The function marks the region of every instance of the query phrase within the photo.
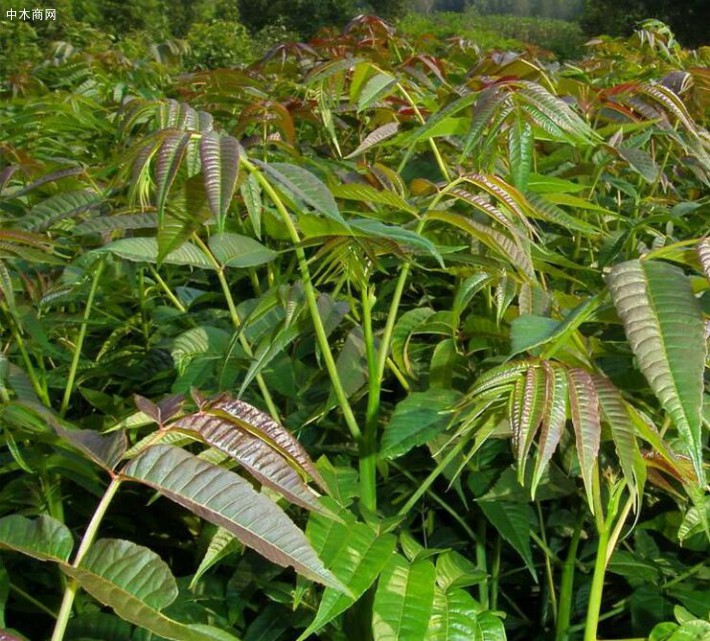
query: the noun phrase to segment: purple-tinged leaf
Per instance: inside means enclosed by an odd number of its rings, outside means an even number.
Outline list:
[[[204,442],[226,454],[241,464],[261,484],[276,491],[290,501],[307,509],[319,512],[332,517],[332,513],[324,508],[319,502],[316,494],[308,487],[299,474],[284,457],[267,442],[241,429],[233,420],[211,414],[208,410],[183,417],[170,426],[173,428],[198,434]]]
[[[326,486],[318,471],[305,450],[295,437],[282,426],[265,413],[243,401],[226,398],[210,404],[206,411],[216,416],[226,419],[242,430],[268,443],[285,458],[302,469],[306,474],[312,478],[321,489],[326,490]]]
[[[129,463],[122,474],[127,478],[144,483],[201,517],[230,531],[242,542],[275,563],[285,567],[290,566],[306,577],[337,589],[342,589],[340,582],[323,565],[303,533],[274,502],[255,490],[250,483],[236,474],[218,466],[210,464],[179,448],[159,445],[150,448]]]
[[[516,455],[518,470],[518,478],[521,483],[525,476],[525,470],[527,457],[543,417],[546,413],[546,373],[543,368],[531,367],[526,372],[523,384],[522,402],[513,414],[511,422],[513,429],[513,444]]]
[[[634,426],[627,406],[620,392],[609,379],[601,376],[595,376],[594,380],[603,418],[609,426],[619,459],[620,464],[630,492],[634,496],[638,497],[638,483],[633,463],[640,452],[636,439]]]
[[[204,133],[200,142],[200,153],[205,189],[210,208],[215,217],[221,219],[225,215],[232,198],[236,186],[239,167],[239,145],[235,138],[212,132]]]
[[[597,462],[601,433],[599,401],[593,378],[588,372],[578,368],[574,368],[567,371],[568,377],[570,412],[575,432],[577,453],[582,476],[587,494],[590,509],[593,510],[592,489],[592,475]]]
[[[377,128],[365,137],[357,148],[351,153],[344,158],[349,159],[365,152],[382,141],[391,137],[397,133],[399,129],[399,122],[389,122]]]
[[[161,144],[156,157],[156,202],[159,220],[159,225],[162,225],[165,205],[168,194],[182,162],[187,144],[190,139],[190,133],[180,132],[166,137]]]
[[[551,365],[547,362],[543,362],[546,381],[546,406],[541,425],[537,457],[531,485],[531,495],[534,497],[538,485],[559,443],[567,419],[567,392],[568,388],[566,372],[561,368]]]

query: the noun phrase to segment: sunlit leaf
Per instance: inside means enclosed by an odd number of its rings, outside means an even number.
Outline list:
[[[277,505],[263,495],[255,491],[249,483],[234,473],[201,460],[181,449],[164,445],[158,445],[147,450],[131,461],[123,472],[126,477],[147,484],[170,499],[209,521],[230,531],[241,541],[275,563],[286,567],[291,566],[304,576],[339,590],[341,586],[318,558],[303,534]]]
[[[127,541],[112,539],[100,539],[94,543],[78,568],[66,565],[61,568],[79,582],[80,586],[100,602],[113,608],[119,616],[164,638],[176,641],[236,641],[236,637],[218,629],[207,626],[182,624],[159,612],[177,597],[177,584],[167,565],[152,550]]]
[[[375,641],[423,641],[426,637],[430,615],[433,607],[436,575],[434,566],[430,561],[424,560],[410,563],[399,554],[392,554],[381,573],[374,599],[372,621],[373,634]]]
[[[592,488],[592,476],[597,465],[597,456],[599,449],[601,432],[599,400],[592,376],[587,372],[578,368],[573,368],[567,371],[570,414],[575,431],[577,452],[581,473],[584,483],[590,508],[593,509]]]
[[[32,519],[18,515],[10,515],[0,519],[0,547],[11,549],[44,561],[50,560],[60,562],[68,560],[73,548],[73,538],[68,528],[54,518],[45,515]]]
[[[315,514],[309,519],[307,534],[313,546],[324,561],[331,567],[334,574],[349,589],[350,595],[328,588],[323,594],[316,616],[306,630],[299,636],[298,641],[302,641],[315,632],[321,629],[355,602],[374,582],[392,555],[396,539],[392,534],[380,534],[371,526],[356,522],[340,523]]]
[[[634,260],[617,265],[610,274],[609,281],[613,302],[623,322],[627,337],[641,369],[651,388],[670,415],[680,434],[686,450],[693,462],[699,483],[704,483],[701,425],[701,410],[703,399],[703,374],[706,350],[702,312],[688,280],[679,267],[663,262]]]
[[[205,188],[211,211],[219,220],[225,215],[236,186],[239,167],[239,145],[236,139],[212,131],[203,134],[200,140],[200,155]]]

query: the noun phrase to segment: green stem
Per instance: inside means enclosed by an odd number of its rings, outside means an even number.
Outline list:
[[[455,459],[463,450],[467,443],[467,439],[462,439],[453,447],[452,447],[436,467],[419,486],[402,508],[398,511],[397,516],[402,516],[406,515],[429,489],[433,483],[440,475],[447,466],[452,463]]]
[[[478,529],[475,548],[476,552],[476,565],[482,571],[487,572],[487,555],[486,550],[487,528],[487,524],[485,519],[481,518],[478,523]],[[493,587],[489,585],[488,579],[480,583],[478,587],[479,593],[479,600],[483,609],[489,609],[490,597],[490,589]],[[496,585],[496,590],[499,588]]]
[[[55,619],[57,618],[58,614],[42,603],[26,592],[18,586],[11,582],[9,584],[9,589],[41,611]]]
[[[28,376],[35,392],[45,406],[49,407],[50,403],[49,396],[46,387],[40,384],[37,374],[25,346],[16,318],[11,313],[7,312],[9,319],[9,326],[16,345],[22,358]]]
[[[193,234],[193,238],[195,242],[201,249],[212,265],[215,270],[228,306],[231,320],[235,329],[239,332],[238,337],[239,342],[247,355],[252,359],[253,353],[244,333],[240,332],[241,322],[231,290],[224,274],[224,269],[215,258],[208,246],[202,240],[197,234]],[[255,379],[271,416],[276,422],[280,422],[279,412],[264,380],[260,373],[255,375]]]
[[[122,481],[119,477],[113,477],[107,489],[97,507],[85,532],[71,567],[77,568],[93,543],[102,520]],[[51,641],[62,641],[67,627],[76,593],[79,586],[75,579],[71,579],[66,586]]]
[[[584,520],[584,514],[580,509],[580,515],[577,521],[572,537],[566,558],[563,565],[560,583],[559,598],[556,625],[555,641],[567,641],[571,620],[576,559]]]
[[[545,571],[550,599],[550,605],[552,612],[553,620],[556,622],[558,603],[552,566],[552,562],[554,555],[550,549],[547,540],[544,520],[541,507],[539,501],[536,501],[536,505],[541,534],[540,537],[542,545],[540,546],[543,550],[545,554]]]
[[[597,632],[601,607],[604,581],[607,564],[607,548],[609,541],[609,528],[605,526],[599,534],[599,538],[589,598],[584,637],[584,641],[597,641]]]
[[[363,329],[368,367],[368,399],[364,432],[361,447],[359,464],[361,493],[360,498],[364,506],[374,512],[377,506],[376,481],[377,426],[381,388],[381,380],[377,375],[377,369],[376,354],[372,324],[372,308],[374,304],[374,295],[367,286],[362,286]]]
[[[330,379],[345,421],[352,436],[359,444],[362,437],[362,433],[354,415],[341,381],[325,330],[318,310],[317,301],[305,253],[300,244],[300,239],[289,213],[280,197],[270,183],[254,165],[242,157],[239,161],[252,173],[256,176],[257,180],[274,204],[282,219],[292,241],[302,277],[304,292],[314,326],[317,341],[322,353]]]
[[[599,540],[596,555],[588,606],[584,636],[584,641],[597,641],[597,632],[601,609],[605,573],[612,552],[620,534],[622,526],[633,504],[633,497],[629,497],[615,528],[614,524],[619,514],[620,500],[625,485],[620,483],[609,488],[606,517],[601,512],[601,490],[598,472],[594,477],[594,494],[598,512],[595,516],[598,523]]]
[[[439,168],[445,180],[448,181],[450,177],[448,169],[433,138],[429,138],[428,142],[437,162]],[[421,124],[425,124],[426,122],[418,107],[410,95],[402,85],[401,83],[397,83],[397,87],[412,108]]]
[[[498,610],[498,601],[501,563],[502,545],[501,537],[498,535],[495,539],[494,545],[493,558],[491,566],[490,593],[490,603],[489,608],[492,610]]]
[[[72,361],[60,409],[60,416],[64,416],[68,408],[73,390],[82,349],[86,334],[94,300],[105,264],[101,258],[94,274],[93,280],[87,301],[79,334],[75,347]]]
[[[175,307],[182,313],[186,313],[187,309],[178,299],[164,280],[153,266],[149,265],[148,267],[152,275],[158,283]]]

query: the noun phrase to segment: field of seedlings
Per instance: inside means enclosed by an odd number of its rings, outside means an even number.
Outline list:
[[[685,641],[710,639],[710,499],[707,495],[710,307],[710,47],[683,50],[665,24],[649,20],[629,39],[592,39],[574,61],[559,62],[544,48],[486,49],[465,37],[404,36],[378,17],[361,16],[306,43],[279,44],[254,64],[242,65],[237,33],[217,24],[202,37],[150,45],[79,37],[18,53],[0,81],[0,638],[4,641]]]

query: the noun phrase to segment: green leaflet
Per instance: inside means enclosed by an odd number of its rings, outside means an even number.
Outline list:
[[[479,569],[464,556],[454,551],[449,551],[438,555],[436,563],[436,577],[437,585],[445,591],[451,590],[477,584],[487,579],[488,574],[483,570]]]
[[[242,268],[259,266],[270,262],[276,258],[277,253],[263,245],[259,242],[249,237],[233,233],[226,232],[213,235],[209,240],[209,246],[216,259],[222,264],[229,267],[238,267]]]
[[[436,588],[433,609],[426,636],[424,641],[482,641],[477,632],[477,614],[481,609],[479,604],[465,590],[457,589],[446,591]]]
[[[64,562],[68,560],[73,548],[73,538],[68,528],[57,520],[45,515],[32,519],[18,515],[10,515],[0,519],[0,548],[4,547],[33,557],[43,561],[49,560],[59,562]]]
[[[391,88],[395,85],[397,81],[395,77],[387,73],[378,73],[367,81],[363,87],[358,97],[357,108],[358,112],[365,110],[385,94]]]
[[[282,188],[295,199],[312,208],[315,212],[340,223],[344,223],[336,202],[332,194],[326,185],[311,172],[299,166],[287,163],[264,163],[253,161]]]
[[[109,252],[129,261],[158,264],[158,243],[157,238],[135,237],[116,240],[95,251],[100,252]],[[207,256],[194,244],[187,242],[167,254],[162,262],[165,264],[190,266],[210,270],[214,269]]]
[[[349,184],[337,185],[332,188],[333,195],[337,198],[367,203],[374,203],[387,205],[395,209],[406,211],[415,215],[418,211],[404,199],[392,190],[378,189],[367,184],[354,183]]]
[[[21,221],[22,228],[27,230],[40,231],[48,229],[57,222],[73,217],[98,207],[103,199],[102,195],[93,189],[84,189],[65,192],[50,197],[34,206]]]
[[[396,321],[392,335],[391,351],[393,360],[401,370],[407,372],[410,376],[413,375],[408,353],[408,348],[411,337],[425,322],[428,318],[434,314],[434,310],[424,307],[420,307],[406,312]]]
[[[427,634],[429,619],[433,608],[436,572],[433,563],[427,560],[417,561],[411,564],[399,554],[392,554],[380,575],[374,601],[372,619],[374,641],[423,641]]]
[[[405,399],[398,403],[390,420],[384,429],[378,455],[384,458],[392,459],[404,454],[414,447],[426,443],[444,430],[450,421],[450,416],[445,412],[452,409],[461,397],[460,393],[454,390],[441,388],[433,388],[423,392],[412,392]]]
[[[324,566],[301,532],[278,506],[263,495],[255,491],[249,483],[234,473],[201,460],[181,449],[164,445],[157,445],[147,450],[131,461],[124,471],[125,477],[144,483],[209,521],[230,531],[241,541],[275,563],[284,566],[290,566],[306,577],[341,590],[341,584]]]
[[[480,500],[478,504],[488,520],[498,532],[519,554],[533,577],[537,581],[537,576],[535,571],[530,543],[530,526],[532,515],[532,511],[529,505],[524,503],[497,500],[493,501]]]
[[[629,411],[621,393],[606,377],[595,376],[594,381],[603,417],[610,427],[622,470],[630,491],[634,495],[638,495],[638,482],[634,468],[634,460],[640,453],[636,439],[634,426],[630,416]]]
[[[529,175],[531,171],[534,152],[532,128],[528,123],[520,118],[518,118],[511,125],[508,136],[508,154],[509,170],[512,184],[519,190],[524,192],[527,188]]]
[[[302,641],[322,628],[349,607],[370,587],[392,555],[396,540],[392,534],[380,534],[371,526],[357,522],[339,523],[315,514],[309,519],[307,530],[308,538],[325,563],[329,565],[335,575],[348,589],[351,594],[347,594],[328,588],[324,592],[315,618],[306,631],[299,636],[298,641]]]
[[[204,556],[190,583],[189,589],[193,590],[204,574],[213,566],[230,554],[239,550],[239,543],[234,535],[224,528],[218,527],[211,539]]]
[[[399,128],[399,122],[389,122],[377,128],[365,137],[355,150],[344,158],[348,159],[361,154],[375,146],[382,141],[387,139],[396,134]]]
[[[167,565],[151,550],[128,541],[113,539],[102,539],[95,542],[78,568],[63,564],[63,571],[78,581],[81,586],[100,602],[113,608],[119,616],[162,637],[176,641],[236,641],[236,637],[210,626],[182,624],[162,614],[160,610],[168,606],[177,596],[177,585]]]
[[[703,316],[688,279],[678,267],[659,261],[643,261],[633,260],[615,266],[608,279],[613,302],[623,322],[627,338],[638,361],[639,367],[664,408],[670,415],[693,462],[699,485],[704,485],[704,478],[701,430],[701,411],[703,399],[703,374],[706,351]]]

